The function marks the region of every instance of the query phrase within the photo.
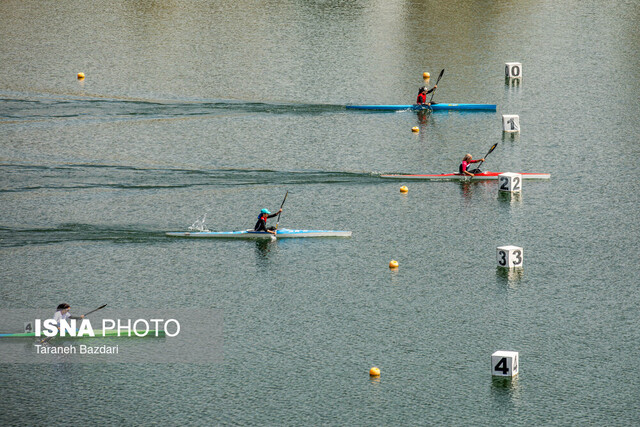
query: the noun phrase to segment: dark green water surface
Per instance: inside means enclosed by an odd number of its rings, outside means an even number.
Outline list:
[[[77,307],[216,309],[224,314],[224,362],[197,364],[0,364],[0,424],[321,425],[633,425],[640,414],[640,364],[638,162],[640,73],[637,1],[293,1],[168,1],[26,2],[13,0],[0,2],[0,310],[55,306],[64,300]],[[163,233],[184,230],[204,215],[210,230],[237,230],[252,227],[261,208],[277,210],[287,190],[289,194],[279,225],[287,228],[352,230],[351,239],[295,239],[272,242],[169,239]],[[493,143],[499,144],[483,166],[487,171],[550,172],[550,181],[525,181],[521,198],[498,197],[497,182],[462,183],[383,180],[379,173],[453,173],[466,152],[481,158]],[[345,104],[408,104],[414,101],[425,70],[435,77],[442,68],[446,69],[435,96],[439,102],[497,103],[497,112],[367,113],[344,110]],[[510,383],[491,380],[490,355],[499,349],[520,351],[520,375]],[[525,248],[524,270],[519,275],[496,270],[496,246],[512,244]],[[504,81],[504,63],[522,61],[524,78],[517,84]],[[519,114],[521,134],[503,136],[501,114]],[[372,365],[382,370],[380,379],[368,378]],[[387,268],[391,259],[399,260],[398,271]]]

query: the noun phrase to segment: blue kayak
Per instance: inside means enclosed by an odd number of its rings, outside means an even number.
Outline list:
[[[319,237],[351,237],[352,231],[318,230],[292,230],[283,228],[277,230],[275,236],[270,233],[250,230],[232,231],[208,231],[186,232],[167,232],[166,236],[177,237],[208,238],[226,238],[249,239],[269,239]]]
[[[471,110],[492,111],[496,111],[496,104],[463,104],[441,103],[436,103],[429,106],[417,104],[409,105],[347,105],[346,108],[356,110],[385,111],[398,111],[409,110],[418,111],[431,109],[435,111],[442,110],[462,110],[466,111]]]

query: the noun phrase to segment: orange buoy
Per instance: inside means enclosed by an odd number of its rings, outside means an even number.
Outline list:
[[[395,269],[393,268],[398,268],[399,264],[396,260],[391,260],[389,263],[389,268]]]
[[[400,191],[402,193],[407,193],[408,191],[408,187],[404,186],[401,186]]]
[[[79,72],[78,74],[77,72],[77,78],[80,79],[80,80],[85,78],[85,74],[83,72]]]
[[[412,132],[417,133],[419,132],[419,127],[415,126],[413,127],[412,128]]]
[[[380,376],[380,369],[376,367],[372,367],[369,372],[370,376],[375,377]]]

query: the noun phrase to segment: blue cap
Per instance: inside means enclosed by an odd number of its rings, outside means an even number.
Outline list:
[[[266,214],[271,214],[271,212],[270,211],[266,209],[262,209],[261,212],[261,213]]]

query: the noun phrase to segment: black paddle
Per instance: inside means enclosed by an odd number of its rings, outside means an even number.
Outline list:
[[[494,151],[498,144],[497,143],[493,145],[488,152],[483,158],[486,159],[487,156]],[[482,160],[477,167],[476,170],[479,170],[480,165],[484,162]]]
[[[434,86],[437,86],[440,80],[443,75],[444,71],[444,69],[442,69],[438,77]],[[431,104],[437,88],[435,87],[434,87],[431,98],[428,104],[429,104],[430,107],[430,103]]]
[[[105,304],[91,311],[84,314],[84,317],[88,316],[88,315],[97,311],[107,306],[107,304]],[[42,340],[39,344],[42,344],[49,341],[49,340],[53,338],[53,335],[52,337],[48,337]]]
[[[281,210],[287,198],[288,194],[288,189],[287,191],[284,198],[280,208]],[[281,213],[282,212],[279,212],[275,229],[277,230],[278,229],[278,225]]]
[[[101,306],[83,315],[85,316],[85,317],[90,314],[99,310],[107,306],[107,304],[105,304]]]

